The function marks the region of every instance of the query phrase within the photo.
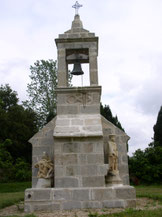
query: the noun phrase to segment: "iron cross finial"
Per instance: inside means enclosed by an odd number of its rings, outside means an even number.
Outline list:
[[[75,8],[75,15],[78,15],[78,9],[84,5],[79,4],[77,0],[76,3],[71,7]]]

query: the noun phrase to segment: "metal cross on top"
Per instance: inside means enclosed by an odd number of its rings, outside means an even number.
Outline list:
[[[78,15],[78,9],[84,5],[79,4],[77,0],[76,3],[71,7],[75,8],[75,15]]]

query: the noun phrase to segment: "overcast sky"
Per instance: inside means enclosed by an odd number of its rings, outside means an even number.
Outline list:
[[[131,138],[129,142],[129,152],[130,154],[139,148],[144,149],[152,141],[153,133],[153,126],[156,122],[158,112],[162,103],[162,0],[80,0],[79,3],[83,5],[79,12],[84,28],[96,34],[99,38],[99,54],[98,58],[99,78],[99,84],[102,85],[102,103],[109,105],[114,115],[117,115],[119,120],[127,133]],[[54,40],[60,34],[71,28],[71,23],[74,17],[75,12],[72,6],[76,0],[0,0],[0,84],[4,84],[8,83],[12,88],[18,92],[19,99],[23,100],[27,99],[26,93],[27,85],[30,81],[29,76],[30,72],[29,68],[36,60],[45,59],[57,59],[57,52]],[[83,81],[86,83],[86,76]]]

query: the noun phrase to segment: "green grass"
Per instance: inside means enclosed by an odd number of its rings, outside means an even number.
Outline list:
[[[160,185],[156,186],[152,185],[153,186],[139,186],[135,187],[136,189],[136,193],[137,197],[146,197],[151,199],[158,200],[161,202],[162,202],[162,186]]]
[[[0,183],[0,193],[15,192],[20,192],[25,191],[26,188],[31,188],[31,182],[16,182],[14,183]]]
[[[162,217],[162,209],[148,210],[139,210],[127,209],[126,211],[118,213],[110,214],[102,214],[100,215],[96,213],[92,214],[94,213],[89,213],[89,215],[87,216],[92,217]]]
[[[20,201],[24,200],[24,192],[26,188],[30,188],[31,187],[31,183],[29,182],[22,182],[18,183],[0,183],[0,209],[1,209],[8,206],[13,205],[16,203],[20,202]]]
[[[23,217],[37,217],[33,214],[28,214]],[[22,217],[17,215],[13,215],[11,216],[4,216],[7,217]],[[1,217],[3,217],[2,215]]]
[[[0,209],[1,209],[8,206],[12,205],[20,201],[24,200],[24,192],[13,192],[11,193],[0,193]]]

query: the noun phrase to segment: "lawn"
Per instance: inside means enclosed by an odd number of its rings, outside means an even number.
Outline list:
[[[91,213],[87,216],[90,217],[162,217],[162,209],[148,210],[137,210],[129,209],[123,212],[111,214],[102,214],[100,215],[96,213]]]
[[[0,183],[0,193],[15,192],[22,192],[27,188],[31,188],[31,182],[16,182],[12,183]]]
[[[137,186],[136,189],[136,193],[137,197],[145,197],[161,201],[162,203],[162,186],[160,185],[154,186],[154,185],[152,186]]]
[[[24,192],[26,188],[30,188],[31,187],[31,183],[29,182],[26,182],[22,183],[0,183],[0,209],[14,204],[20,201],[24,200]]]

